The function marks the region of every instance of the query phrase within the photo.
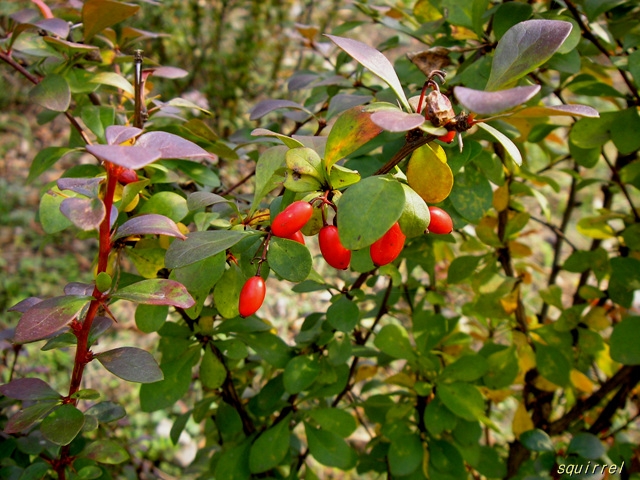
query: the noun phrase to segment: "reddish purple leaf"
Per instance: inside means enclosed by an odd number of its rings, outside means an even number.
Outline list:
[[[189,308],[195,304],[194,300],[183,285],[173,280],[163,279],[148,279],[127,286],[119,290],[112,295],[112,298],[127,300],[138,303],[157,305],[172,305],[181,308]]]
[[[120,226],[112,238],[112,242],[118,239],[132,235],[151,234],[166,235],[182,239],[186,239],[186,237],[178,228],[174,221],[165,216],[157,214],[148,214],[135,217],[128,220]]]
[[[187,201],[187,205],[190,211],[195,210],[219,203],[227,203],[232,202],[219,195],[208,192],[193,192],[188,196]]]
[[[0,393],[10,398],[33,401],[45,399],[57,399],[61,398],[61,395],[50,387],[46,382],[38,378],[21,378],[0,386]]]
[[[157,67],[159,68],[150,69],[153,76],[163,78],[172,79],[183,78],[185,77],[190,73],[185,70],[180,68],[168,66]]]
[[[139,137],[135,145],[136,148],[153,149],[160,151],[161,158],[166,159],[188,159],[192,160],[201,159],[214,159],[214,156],[194,143],[179,136],[165,132],[159,131],[155,131],[146,133]]]
[[[66,295],[48,299],[36,304],[25,312],[17,325],[14,337],[14,342],[18,344],[37,341],[45,338],[55,333],[66,325],[77,316],[84,307],[92,298],[87,296],[72,296]]]
[[[132,139],[141,134],[142,130],[135,127],[131,127],[114,125],[106,128],[105,133],[105,137],[108,145],[117,145]]]
[[[521,86],[505,90],[490,92],[476,90],[465,87],[457,86],[454,89],[454,95],[460,104],[472,112],[483,115],[490,115],[495,114],[522,104],[526,102],[538,93],[540,89],[540,85],[532,85],[530,86]]]
[[[574,104],[570,104],[568,105],[542,106],[535,106],[526,108],[515,113],[514,116],[527,118],[534,117],[567,116],[594,118],[599,118],[599,112],[590,106]]]
[[[295,102],[287,100],[270,99],[259,102],[250,112],[250,120],[256,120],[275,110],[284,108],[300,110],[312,114],[308,110],[301,105]]]
[[[141,148],[137,148],[137,146],[107,145],[87,145],[87,151],[101,160],[110,162],[114,164],[133,169],[138,169],[150,164],[159,159],[163,158],[160,150],[151,147]]]
[[[151,354],[141,349],[133,347],[121,347],[95,355],[96,359],[109,371],[115,375],[127,381],[142,383],[153,383],[164,379],[162,371]]]
[[[99,198],[77,198],[73,197],[64,199],[60,206],[60,210],[64,216],[68,218],[75,226],[85,231],[97,230],[105,217],[106,211],[104,204]]]
[[[106,317],[102,316],[97,316],[94,320],[92,324],[89,336],[89,344],[93,343],[98,337],[112,326],[114,322],[111,318]]]
[[[97,197],[99,192],[100,185],[104,180],[104,178],[94,177],[96,178],[68,178],[64,177],[57,180],[57,185],[60,190],[69,190],[88,197]]]
[[[47,416],[53,409],[57,407],[59,403],[56,401],[49,401],[45,402],[40,402],[20,410],[10,418],[3,431],[8,434],[17,433],[29,428],[39,420]]]
[[[57,18],[49,18],[40,20],[34,24],[34,26],[41,29],[63,38],[67,37],[69,33],[69,23],[63,19]]]
[[[93,292],[94,288],[94,284],[88,284],[77,282],[71,282],[64,286],[64,291],[65,295],[91,296]]]
[[[418,127],[425,122],[425,117],[416,113],[406,113],[399,110],[375,111],[371,116],[371,121],[380,127],[387,131],[394,132],[404,132]]]
[[[28,309],[32,307],[36,304],[42,301],[39,297],[29,297],[16,304],[9,308],[8,311],[16,311],[21,313],[25,313]]]

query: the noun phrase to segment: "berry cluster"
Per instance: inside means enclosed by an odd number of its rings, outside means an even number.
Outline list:
[[[327,223],[324,209],[328,205],[337,212],[335,204],[323,197],[318,197],[310,202],[302,201],[294,201],[275,217],[271,225],[271,234],[277,237],[293,240],[305,245],[305,240],[301,230],[309,221],[313,214],[313,201],[321,200],[323,224],[318,233],[319,247],[324,260],[331,266],[337,269],[346,270],[350,265],[352,252],[341,243],[337,226]],[[394,261],[401,253],[405,243],[406,237],[397,221],[389,230],[369,247],[370,256],[376,267],[384,266]],[[239,312],[241,316],[246,317],[251,315],[258,311],[264,300],[266,293],[265,283],[258,268],[256,275],[248,279],[241,291],[239,299]],[[448,234],[453,231],[453,224],[449,215],[439,207],[429,206],[431,218],[427,233]]]

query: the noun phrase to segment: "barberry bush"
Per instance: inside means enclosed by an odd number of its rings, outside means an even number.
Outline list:
[[[0,388],[0,479],[202,478],[224,480],[322,478],[493,479],[603,478],[640,478],[638,387],[640,380],[640,320],[635,293],[640,287],[640,160],[640,100],[639,7],[633,0],[547,2],[431,0],[387,2],[323,2],[320,9],[297,2],[202,2],[153,4],[98,0],[62,4],[33,0],[31,10],[18,3],[2,4],[0,51],[3,75],[29,92],[8,105],[17,111],[35,104],[41,125],[65,116],[70,132],[63,145],[44,145],[35,155],[23,182],[38,185],[46,173],[37,208],[42,232],[53,237],[71,233],[92,252],[82,282],[62,279],[56,296],[23,296],[2,315],[3,369]],[[167,443],[142,437],[140,424],[169,423]],[[196,449],[185,466],[170,454],[185,434]],[[297,305],[295,319],[284,318],[283,300]],[[291,8],[303,8],[295,20]]]

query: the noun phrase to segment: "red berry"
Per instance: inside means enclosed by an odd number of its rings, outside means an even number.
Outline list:
[[[395,260],[402,251],[406,237],[401,230],[399,224],[396,222],[382,237],[371,245],[370,250],[370,254],[375,266],[382,266],[388,264]]]
[[[242,317],[248,317],[258,311],[264,300],[266,293],[266,286],[264,281],[261,276],[257,275],[248,279],[242,288],[239,299],[239,312]]]
[[[285,238],[295,241],[303,245],[306,245],[305,241],[304,236],[300,230],[298,230],[293,234],[287,237],[282,237]]]
[[[136,182],[139,180],[138,176],[135,170],[128,168],[122,168],[118,173],[117,179],[119,183],[125,185]]]
[[[429,206],[430,216],[430,223],[428,227],[428,232],[436,234],[450,234],[453,230],[453,223],[451,218],[447,212],[438,207],[434,206]]]
[[[322,227],[319,233],[319,244],[322,255],[328,264],[335,268],[344,270],[348,268],[351,258],[351,251],[345,248],[340,241],[337,227],[331,225],[327,225]]]
[[[456,134],[456,130],[452,130],[447,132],[447,134],[438,137],[438,141],[439,140],[446,143],[452,143],[454,139]]]
[[[289,238],[302,228],[311,218],[313,211],[313,207],[308,202],[300,201],[296,201],[291,204],[276,216],[271,226],[273,234],[282,238]]]

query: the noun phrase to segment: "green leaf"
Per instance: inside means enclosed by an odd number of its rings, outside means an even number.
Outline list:
[[[357,461],[357,456],[348,444],[336,433],[315,428],[304,422],[305,429],[310,453],[320,464],[330,467],[335,467],[344,470],[348,470],[354,467]]]
[[[144,333],[150,333],[158,331],[164,324],[167,318],[168,312],[168,306],[140,304],[136,307],[135,316],[135,320],[137,328]]]
[[[522,433],[519,439],[523,446],[532,451],[542,452],[546,451],[550,452],[554,452],[555,450],[551,439],[547,433],[539,429],[534,429]]]
[[[404,190],[400,183],[394,179],[373,175],[348,188],[340,199],[340,214],[338,218],[338,228],[340,240],[344,247],[350,250],[357,250],[369,246],[384,235],[399,218],[404,208],[405,200]]]
[[[329,183],[334,190],[341,190],[360,181],[362,176],[357,171],[349,169],[340,165],[335,164],[331,167],[330,174]]]
[[[123,463],[129,459],[129,455],[125,449],[113,440],[106,439],[101,439],[86,446],[82,453],[84,457],[94,460],[100,463],[112,465]]]
[[[83,427],[85,420],[83,413],[74,406],[70,404],[65,404],[56,409],[43,420],[40,429],[44,437],[48,440],[57,445],[68,445],[76,437]]]
[[[256,165],[255,178],[255,193],[251,207],[251,214],[257,209],[262,199],[270,192],[283,183],[284,178],[280,171],[285,165],[285,155],[288,150],[287,146],[275,146],[264,151],[260,156]]]
[[[60,159],[70,152],[77,151],[77,149],[75,149],[64,147],[46,147],[38,152],[31,164],[26,182],[30,183],[55,164]]]
[[[171,269],[186,266],[225,251],[229,248],[236,244],[249,234],[242,231],[234,230],[213,230],[215,231],[194,232],[189,234],[186,241],[175,241],[170,245],[165,258],[165,263],[166,267]]]
[[[384,326],[377,334],[374,341],[375,346],[379,348],[382,352],[395,358],[408,359],[414,359],[415,357],[414,349],[409,340],[407,331],[401,326],[393,324],[389,324]]]
[[[73,225],[71,221],[60,212],[60,207],[65,198],[59,194],[60,192],[57,187],[51,190],[53,192],[45,194],[41,197],[38,216],[41,224],[45,232],[49,234],[57,233]]]
[[[80,116],[85,124],[98,138],[101,143],[106,143],[105,131],[107,127],[113,125],[115,122],[115,109],[111,106],[107,106],[85,105],[80,112]]]
[[[265,472],[277,466],[282,462],[289,450],[290,444],[289,439],[290,433],[288,424],[289,424],[290,415],[278,420],[278,423],[262,433],[251,446],[249,458],[249,468],[252,473],[260,473]]]
[[[252,136],[270,136],[275,137],[279,139],[289,148],[299,148],[304,146],[301,142],[288,136],[278,133],[272,131],[264,128],[256,128],[251,133]]]
[[[522,156],[519,150],[513,142],[505,135],[495,128],[488,124],[483,122],[476,123],[476,125],[484,130],[496,139],[504,148],[508,156],[519,166],[522,164]]]
[[[424,423],[428,430],[432,435],[439,436],[443,431],[448,430],[450,431],[454,429],[458,421],[458,417],[442,403],[441,399],[436,395],[433,400],[428,403],[423,416]]]
[[[107,401],[96,404],[86,410],[85,414],[95,417],[100,423],[109,423],[123,418],[126,416],[126,412],[122,406],[116,403]]]
[[[179,222],[181,220],[188,214],[189,210],[187,206],[187,202],[185,198],[173,192],[164,191],[155,194],[139,208],[138,213],[152,213],[162,215],[169,218],[175,222]]]
[[[476,353],[472,355],[466,355],[459,358],[455,361],[445,367],[440,376],[440,378],[444,378],[448,380],[471,382],[476,380],[484,375],[487,371],[489,367],[485,358]]]
[[[308,412],[308,416],[316,422],[324,430],[333,432],[344,438],[348,437],[356,430],[357,426],[355,418],[350,414],[344,410],[336,408],[316,408]]]
[[[408,112],[412,111],[401,84],[392,65],[386,57],[377,50],[365,44],[355,40],[326,34],[326,36],[342,49],[366,68],[379,77],[389,85],[396,95],[404,107]]]
[[[422,463],[425,453],[422,442],[419,436],[415,434],[404,435],[394,439],[389,448],[388,459],[391,474],[399,476],[409,475],[417,469]]]
[[[455,177],[454,186],[449,197],[450,200],[457,212],[464,218],[473,223],[478,223],[489,209],[492,205],[493,194],[491,186],[489,182],[486,178],[479,170],[467,166],[463,172],[458,173]]]
[[[50,412],[60,404],[57,400],[49,400],[45,401],[42,401],[21,409],[10,417],[4,428],[4,433],[11,434],[20,432],[30,427]]]
[[[250,456],[251,440],[247,439],[242,443],[223,451],[215,467],[214,478],[229,480],[249,480],[251,476],[250,466]]]
[[[56,112],[64,112],[69,109],[71,98],[71,93],[69,85],[63,76],[53,74],[48,75],[30,91],[30,97],[33,102],[43,107]]]
[[[605,453],[605,449],[598,437],[590,433],[584,432],[580,432],[573,437],[567,449],[567,454],[576,454],[584,458],[591,460],[596,460],[601,458]]]
[[[545,378],[553,383],[562,387],[567,385],[570,380],[570,375],[571,365],[563,353],[556,347],[540,344],[536,344],[536,362],[539,373]]]
[[[295,241],[283,238],[272,236],[269,246],[267,257],[269,263],[269,267],[277,274],[286,280],[293,282],[300,282],[306,279],[310,274],[312,267],[312,260],[311,255],[307,247]]]
[[[494,55],[491,72],[486,90],[493,91],[506,87],[544,63],[558,50],[571,31],[572,23],[556,20],[529,20],[517,24],[510,28],[499,41]]]
[[[483,258],[480,256],[461,256],[454,259],[449,266],[447,278],[447,282],[451,284],[459,283],[473,275],[479,263]]]
[[[293,357],[287,364],[284,371],[283,378],[285,390],[291,394],[297,394],[309,388],[316,380],[320,372],[320,365],[317,358],[311,355]]]
[[[493,30],[495,35],[498,40],[508,31],[508,29],[521,22],[530,19],[533,9],[530,5],[516,2],[502,3],[496,11],[493,18]]]
[[[48,299],[41,302],[37,303],[26,311],[22,316],[19,321],[14,334],[13,341],[18,344],[32,342],[40,340],[58,331],[74,319],[91,299],[92,297],[73,295],[66,295]]]
[[[359,309],[356,303],[351,300],[346,296],[341,296],[337,301],[331,304],[327,310],[326,317],[329,324],[337,330],[347,333],[351,332],[358,322],[359,321],[360,313]]]
[[[224,365],[213,352],[211,348],[206,348],[201,362],[199,371],[200,375],[200,379],[204,387],[211,389],[216,389],[222,386],[227,375],[227,372]]]
[[[183,285],[173,280],[165,279],[147,279],[127,286],[120,289],[111,295],[112,298],[153,305],[170,305],[182,308],[190,308],[195,302]]]
[[[84,39],[86,43],[94,36],[101,31],[126,19],[134,15],[140,8],[139,6],[114,0],[88,0],[84,2],[82,10],[82,20],[84,31]]]
[[[459,382],[455,382],[450,384],[437,384],[436,394],[441,400],[444,405],[454,414],[466,420],[472,421],[480,419],[484,414],[484,400],[479,390],[474,386],[468,383]]]
[[[419,194],[417,194],[409,185],[402,184],[405,195],[405,203],[404,208],[398,221],[404,235],[408,238],[416,237],[424,234],[430,222],[430,212],[426,203]]]
[[[637,341],[640,336],[640,317],[634,316],[626,318],[619,323],[615,325],[610,340],[611,356],[613,360],[626,365],[640,365],[640,342]]]
[[[515,347],[509,347],[493,353],[487,357],[488,371],[483,378],[485,385],[492,389],[501,389],[510,386],[516,378],[519,371],[519,367],[517,353]]]
[[[288,364],[291,357],[291,348],[279,337],[267,332],[260,333],[243,333],[239,334],[239,338],[245,342],[249,347],[256,351],[256,353],[275,368],[285,368]]]
[[[163,374],[153,356],[148,351],[133,347],[120,347],[96,355],[95,357],[108,371],[121,378],[128,381],[142,383],[154,383],[163,379]]]
[[[360,147],[377,136],[382,132],[382,128],[372,122],[370,118],[372,113],[365,107],[359,105],[348,110],[339,116],[328,135],[325,153],[324,163],[326,171],[330,173],[331,169],[334,164],[348,155],[356,151]]]
[[[245,282],[245,278],[240,269],[236,264],[232,263],[224,272],[220,280],[216,283],[213,294],[215,305],[218,311],[224,318],[230,319],[239,316],[239,301],[240,293]]]

